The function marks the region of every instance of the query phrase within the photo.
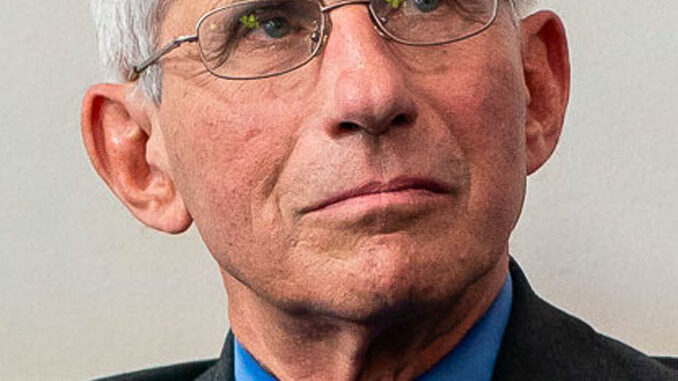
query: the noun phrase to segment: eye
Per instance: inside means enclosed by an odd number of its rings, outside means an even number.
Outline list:
[[[284,18],[280,17],[276,17],[265,21],[261,23],[261,27],[266,33],[269,37],[274,38],[281,38],[287,35],[290,31],[290,24],[288,20]]]
[[[421,11],[427,13],[425,12],[430,12],[438,8],[439,4],[439,0],[412,0],[417,8]]]
[[[246,30],[248,34],[255,32],[260,33],[262,32],[266,34],[259,37],[278,39],[282,38],[293,32],[293,24],[287,16],[276,16],[270,14],[273,13],[286,13],[274,8],[261,8],[263,9],[258,9],[248,15],[243,16],[239,18],[240,26]]]

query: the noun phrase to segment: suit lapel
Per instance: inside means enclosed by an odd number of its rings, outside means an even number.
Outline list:
[[[511,257],[510,270],[513,281],[513,301],[511,313],[496,362],[493,378],[494,381],[516,380],[545,380],[554,381],[580,379],[583,374],[597,373],[595,369],[588,369],[596,363],[586,356],[596,357],[590,349],[595,347],[596,333],[585,323],[559,310],[538,297],[531,288],[525,276],[515,260]]]
[[[214,365],[194,381],[234,381],[234,334],[229,330],[219,359]]]

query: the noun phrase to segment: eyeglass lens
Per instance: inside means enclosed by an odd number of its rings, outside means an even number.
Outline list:
[[[311,0],[255,0],[219,8],[203,17],[198,27],[199,44],[206,67],[216,75],[234,78],[243,78],[272,75],[290,70],[303,64],[313,57],[321,40],[323,16],[319,2]],[[495,0],[372,0],[370,6],[376,16],[378,25],[390,36],[401,42],[416,44],[431,44],[442,43],[472,34],[484,28],[491,20],[494,12]]]

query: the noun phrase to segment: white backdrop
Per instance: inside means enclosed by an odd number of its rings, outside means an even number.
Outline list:
[[[121,371],[218,355],[227,326],[226,301],[216,266],[193,229],[180,237],[165,236],[142,227],[123,208],[91,170],[78,135],[79,104],[86,87],[100,78],[93,29],[85,0],[64,0],[54,3],[4,0],[0,20],[0,206],[0,380],[78,380]],[[542,2],[562,15],[568,29],[573,67],[573,82],[571,104],[560,146],[551,161],[530,180],[525,210],[513,238],[511,252],[519,260],[536,290],[555,304],[585,319],[597,329],[652,354],[678,355],[678,239],[678,201],[675,190],[678,186],[678,126],[678,23],[678,2],[671,0],[641,2],[628,0],[554,1]]]

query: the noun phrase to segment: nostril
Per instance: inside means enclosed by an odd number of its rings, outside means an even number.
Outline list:
[[[394,126],[402,126],[408,124],[409,124],[410,120],[409,119],[406,115],[402,114],[398,114],[392,121],[391,124]]]
[[[378,121],[365,121],[365,123],[358,123],[350,121],[344,121],[338,124],[337,132],[342,133],[347,133],[356,132],[360,130],[364,130],[369,133],[379,135],[394,127],[402,127],[410,125],[415,118],[411,117],[404,113],[400,113],[390,120],[390,123],[381,123]]]
[[[355,131],[361,128],[360,127],[358,124],[351,122],[341,122],[339,125],[340,130],[347,132]]]

